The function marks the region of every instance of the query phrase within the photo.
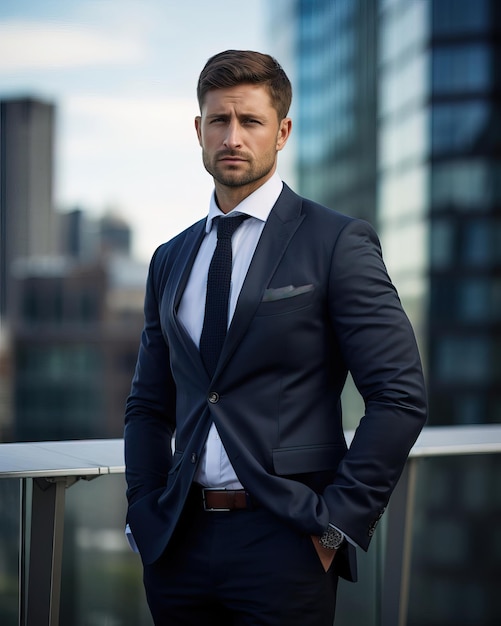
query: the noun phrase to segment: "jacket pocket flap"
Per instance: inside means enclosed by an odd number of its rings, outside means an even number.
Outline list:
[[[296,287],[292,285],[288,285],[283,287],[273,288],[267,288],[264,293],[262,300],[264,302],[277,301],[275,300],[285,299],[308,293],[314,290],[314,284],[307,284]]]
[[[277,448],[272,450],[274,468],[277,474],[282,475],[304,473],[329,470],[335,470],[346,451],[346,445],[342,444],[324,444],[320,445],[299,446],[283,448]]]

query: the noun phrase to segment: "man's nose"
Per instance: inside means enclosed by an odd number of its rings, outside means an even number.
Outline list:
[[[228,124],[227,129],[226,136],[224,142],[225,146],[231,149],[233,149],[241,146],[241,139],[240,126],[237,121],[233,121]]]

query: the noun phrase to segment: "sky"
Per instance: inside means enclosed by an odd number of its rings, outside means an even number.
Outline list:
[[[193,121],[198,112],[195,90],[199,73],[208,58],[219,51],[230,48],[266,51],[266,26],[262,0],[0,0],[0,98],[29,95],[56,104],[55,203],[59,211],[78,207],[97,217],[110,210],[124,217],[133,229],[133,253],[140,260],[147,261],[157,246],[205,215],[213,183],[203,167]]]

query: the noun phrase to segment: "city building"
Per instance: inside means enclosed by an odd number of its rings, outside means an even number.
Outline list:
[[[492,0],[277,0],[269,10],[270,47],[292,77],[296,87],[294,108],[297,191],[342,212],[371,221],[380,235],[385,262],[416,332],[428,382],[430,426],[501,423],[501,73],[501,4]],[[426,461],[417,484],[413,559],[407,625],[494,624],[499,617],[496,583],[500,579],[501,545],[498,532],[492,542],[493,520],[501,513],[498,495],[501,476],[499,458],[485,456],[454,461],[449,458]],[[355,427],[364,409],[355,404],[351,387],[343,404],[348,426]]]
[[[147,267],[130,256],[132,230],[122,219],[108,211],[102,218],[90,217],[80,208],[68,213],[53,212],[53,163],[54,107],[32,98],[1,100],[0,159],[0,442],[7,442],[122,438],[124,405],[133,375],[143,318],[143,301]],[[94,598],[106,588],[106,599],[113,595],[114,613],[139,624],[133,613],[141,604],[129,598],[141,587],[137,557],[127,547],[123,530],[125,515],[125,486],[123,477],[116,477],[106,490],[82,499],[76,486],[65,524],[65,568],[61,623],[78,624],[84,611],[79,603],[88,586]],[[24,507],[25,487],[15,480],[0,481],[0,498],[2,505],[0,563],[1,590],[0,623],[5,624],[24,622],[25,613],[16,588],[16,580],[24,559],[19,548],[32,521],[20,523],[19,513]],[[95,569],[102,561],[95,550],[107,550],[106,563],[119,572],[110,586]],[[108,622],[108,618],[94,611],[90,621]]]
[[[29,97],[0,100],[0,317],[7,315],[11,280],[10,271],[12,263],[18,258],[51,254],[55,252],[55,235],[53,213],[54,142],[55,122],[55,108],[53,104]]]
[[[294,79],[295,165],[299,192],[333,208],[371,222],[380,234],[385,260],[416,332],[426,370],[430,404],[430,425],[501,422],[501,341],[500,316],[501,164],[500,79],[497,67],[500,54],[501,6],[492,0],[315,0],[277,1],[269,9],[269,24],[273,34],[273,51]]]
[[[3,99],[0,103],[0,440],[37,440],[122,437],[123,411],[133,372],[142,321],[142,304],[146,273],[145,265],[131,259],[131,227],[114,213],[109,212],[100,218],[91,218],[80,209],[65,213],[55,212],[53,194],[55,125],[55,105],[30,97]]]
[[[14,441],[31,441],[121,437],[123,433],[123,412],[134,369],[143,318],[142,311],[146,266],[129,258],[110,257],[85,264],[61,257],[22,259],[15,264],[11,328],[14,420],[13,437]]]
[[[119,255],[127,257],[131,256],[132,236],[130,225],[115,211],[108,210],[100,217],[92,216],[78,206],[73,209],[58,213],[58,228],[59,250],[63,254],[86,263],[92,259],[110,257],[112,255]]]

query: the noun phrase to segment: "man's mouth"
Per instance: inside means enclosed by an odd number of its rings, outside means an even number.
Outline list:
[[[220,156],[219,155],[218,161],[220,161],[232,163],[243,162],[247,160],[243,156],[239,155],[231,154],[224,154]]]

